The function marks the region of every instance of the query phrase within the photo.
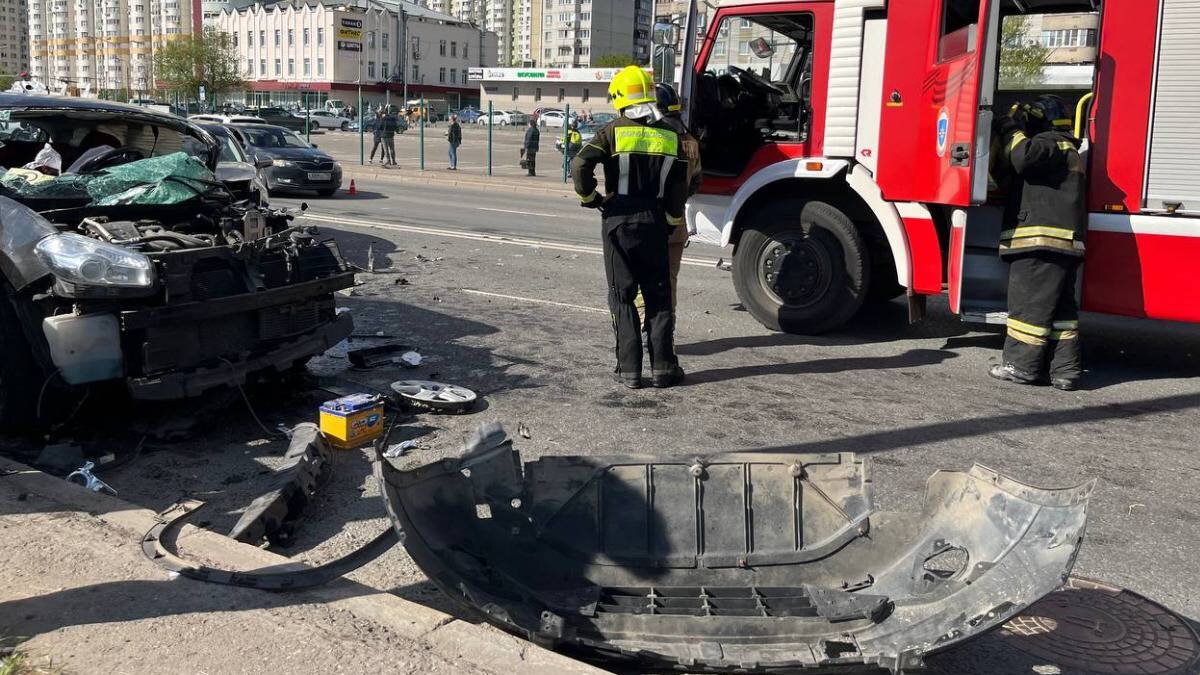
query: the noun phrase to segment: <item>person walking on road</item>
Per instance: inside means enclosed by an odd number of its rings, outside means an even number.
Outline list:
[[[374,121],[372,133],[373,141],[373,145],[370,154],[369,162],[374,162],[376,151],[380,149],[381,159],[382,162],[387,150],[381,150],[382,142],[382,120],[383,116],[381,111],[376,111],[374,115]]]
[[[527,169],[527,176],[536,176],[536,156],[539,150],[540,138],[540,132],[537,125],[537,120],[531,116],[525,134],[521,153],[523,167]]]
[[[616,343],[616,380],[632,389],[642,387],[642,332],[635,301],[639,291],[644,299],[651,365],[651,384],[655,387],[671,387],[685,378],[674,349],[674,318],[672,313],[668,253],[669,230],[682,226],[687,192],[687,164],[678,133],[664,122],[655,104],[654,84],[648,73],[634,65],[619,71],[609,86],[609,95],[620,116],[599,130],[591,141],[585,144],[572,163],[573,184],[583,207],[600,209],[602,216],[602,241]],[[606,195],[599,194],[594,173],[597,165],[603,165]]]
[[[395,112],[390,106],[386,109],[380,124],[384,150],[384,160],[386,166],[397,166],[395,152],[394,137],[399,126],[399,122]]]
[[[446,135],[448,141],[449,165],[449,170],[453,171],[457,171],[457,158],[458,148],[462,141],[462,131],[459,123],[457,114],[451,114],[449,118],[449,124]]]
[[[579,130],[579,123],[577,119],[571,121],[566,136],[566,147],[565,152],[567,156],[567,162],[570,163],[582,148],[582,136]]]
[[[1056,95],[1042,95],[1034,104],[997,120],[996,128],[1011,169],[999,253],[1009,264],[1007,335],[1003,352],[1003,363],[988,370],[991,377],[1020,384],[1040,384],[1048,378],[1053,387],[1068,391],[1076,389],[1082,372],[1076,292],[1076,278],[1083,255],[1086,229],[1085,168],[1079,150],[1081,142],[1071,134],[1072,123],[1066,103]]]

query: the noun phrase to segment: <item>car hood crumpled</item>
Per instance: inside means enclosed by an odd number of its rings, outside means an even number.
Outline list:
[[[897,671],[921,666],[925,654],[968,640],[999,625],[1058,587],[1072,569],[1083,535],[1091,485],[1051,490],[1029,487],[978,465],[968,471],[938,471],[929,478],[921,514],[878,511],[872,502],[872,478],[867,460],[848,453],[797,454],[749,452],[672,460],[625,457],[547,457],[523,463],[502,428],[492,424],[475,433],[460,456],[402,470],[380,456],[375,465],[390,516],[412,558],[444,592],[498,626],[537,643],[603,659],[632,660],[655,667],[752,672],[842,669],[870,664]]]

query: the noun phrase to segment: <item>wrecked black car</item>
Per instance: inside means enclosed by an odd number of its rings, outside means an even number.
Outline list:
[[[252,199],[241,199],[214,175],[222,154],[219,139],[186,120],[137,107],[91,100],[0,94],[0,200],[0,425],[11,428],[46,421],[40,402],[50,389],[123,381],[134,399],[157,400],[191,397],[221,385],[240,384],[253,373],[291,369],[351,334],[352,318],[335,310],[334,291],[352,286],[354,279],[334,241],[320,239],[314,228],[292,225],[292,212],[268,209]]]
[[[1082,540],[1092,483],[1068,489],[1035,489],[977,465],[968,472],[938,471],[928,478],[923,513],[884,512],[873,505],[873,480],[867,460],[849,453],[803,454],[744,452],[671,461],[631,457],[549,456],[524,463],[503,430],[494,425],[479,430],[460,455],[422,466],[398,467],[380,455],[375,466],[393,525],[414,561],[446,594],[499,627],[540,644],[603,660],[630,661],[644,667],[701,672],[831,672],[874,665],[898,673],[921,667],[925,656],[978,636],[1003,623],[1061,585],[1071,571]]]

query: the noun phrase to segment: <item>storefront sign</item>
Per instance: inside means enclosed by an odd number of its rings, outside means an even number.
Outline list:
[[[362,45],[360,42],[356,42],[339,40],[337,43],[337,49],[343,51],[362,52]]]
[[[362,20],[358,19],[354,19],[342,18],[340,21],[342,28],[362,29]]]
[[[362,40],[362,30],[356,29],[340,28],[338,32],[338,39],[357,40]]]
[[[615,69],[599,69],[577,68],[550,69],[502,68],[476,68],[469,71],[469,79],[476,80],[500,82],[527,81],[593,82],[606,82],[611,80],[619,70]]]

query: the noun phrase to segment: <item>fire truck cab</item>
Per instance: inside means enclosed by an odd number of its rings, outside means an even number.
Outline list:
[[[711,16],[686,85],[689,122],[700,139],[705,173],[701,192],[689,201],[687,218],[700,239],[734,247],[733,281],[744,306],[767,328],[813,334],[834,329],[852,317],[865,302],[907,294],[912,317],[922,316],[927,296],[948,293],[950,310],[976,320],[1003,321],[1008,270],[998,257],[1002,197],[988,175],[993,161],[992,121],[1019,100],[1032,101],[1041,91],[1006,88],[1002,75],[1003,25],[1008,17],[1097,11],[1099,30],[1093,82],[1063,96],[1077,104],[1077,133],[1083,138],[1089,178],[1089,228],[1081,291],[1084,311],[1179,321],[1200,322],[1200,127],[1196,122],[1200,106],[1200,0],[725,0]],[[754,38],[736,43],[729,35],[756,26]]]

